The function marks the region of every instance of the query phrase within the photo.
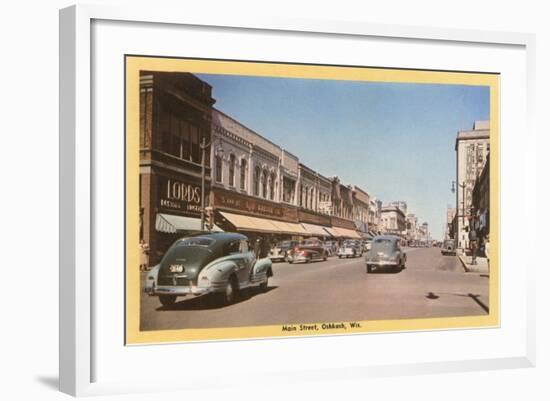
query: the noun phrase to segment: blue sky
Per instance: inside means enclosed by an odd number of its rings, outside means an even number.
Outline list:
[[[212,86],[217,108],[299,157],[301,162],[326,176],[338,176],[343,183],[357,185],[383,201],[404,200],[408,202],[408,212],[416,214],[421,222],[428,221],[433,238],[442,238],[446,217],[446,205],[454,205],[455,201],[450,189],[455,176],[455,155],[454,146],[457,130],[470,129],[475,120],[489,119],[489,88],[480,86],[387,83],[274,78],[196,74]]]

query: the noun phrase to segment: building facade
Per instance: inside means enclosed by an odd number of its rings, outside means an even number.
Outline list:
[[[490,169],[490,161],[488,159],[474,186],[472,197],[473,214],[474,218],[473,217],[474,226],[477,231],[478,236],[484,237],[489,235],[490,227]]]
[[[400,207],[387,205],[381,208],[381,223],[384,233],[397,235],[401,236],[406,235],[406,217]]]
[[[201,141],[210,142],[211,108],[215,101],[211,95],[212,87],[189,73],[140,72],[140,114],[139,137],[140,159],[139,194],[140,238],[149,248],[148,265],[156,264],[173,241],[182,233],[200,230],[201,199],[203,195],[207,200],[210,186],[210,175],[209,160],[205,160],[205,194],[201,193],[201,170],[202,154],[200,146]]]
[[[472,207],[473,191],[475,183],[483,170],[489,154],[489,144],[490,130],[489,121],[476,121],[471,130],[463,131],[459,131],[457,135],[455,147],[456,155],[456,190],[457,229],[456,238],[458,248],[465,249],[469,246],[468,235],[470,220],[474,218]]]

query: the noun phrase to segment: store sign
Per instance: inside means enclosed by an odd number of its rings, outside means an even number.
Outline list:
[[[213,199],[212,206],[224,209],[227,209],[240,212],[245,212],[250,214],[268,217],[275,217],[282,220],[295,221],[297,216],[295,209],[277,205],[277,204],[254,199],[250,197],[215,188],[213,190]]]
[[[198,185],[170,178],[160,177],[160,208],[166,209],[177,210],[183,212],[188,212],[192,214],[200,213],[201,209],[201,187]]]

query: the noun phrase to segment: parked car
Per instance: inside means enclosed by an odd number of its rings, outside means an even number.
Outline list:
[[[287,260],[287,255],[289,251],[293,248],[298,245],[298,241],[288,240],[280,242],[274,247],[270,250],[269,257],[272,262],[283,261]]]
[[[301,242],[300,245],[293,248],[292,252],[289,253],[287,260],[289,263],[302,262],[308,263],[314,260],[321,260],[326,261],[328,256],[327,252],[324,247],[324,244],[319,239],[315,238],[311,238]]]
[[[366,269],[367,273],[371,273],[373,270],[384,269],[397,269],[401,270],[405,268],[406,260],[406,253],[402,251],[400,242],[401,242],[400,238],[388,235],[384,235],[380,236],[377,236],[373,239],[372,246],[366,257]]]
[[[345,240],[342,244],[338,250],[337,254],[339,258],[346,257],[346,258],[351,257],[357,257],[357,256],[361,257],[363,254],[363,248],[361,242],[357,240]]]
[[[178,239],[168,250],[163,257],[160,263],[149,272],[146,279],[145,292],[151,296],[158,296],[161,304],[165,306],[173,305],[178,296],[210,294],[224,304],[230,304],[237,299],[240,291],[248,287],[259,286],[264,291],[267,287],[269,277],[273,276],[271,259],[267,258],[257,260],[254,254],[248,247],[248,240],[246,236],[236,233],[211,233]]]
[[[455,241],[451,239],[449,239],[444,241],[442,246],[441,249],[441,253],[444,255],[456,255],[456,250]]]
[[[370,249],[372,244],[372,240],[363,240],[362,244],[363,248],[363,252],[368,252]]]

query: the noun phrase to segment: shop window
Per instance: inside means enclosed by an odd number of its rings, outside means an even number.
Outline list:
[[[245,159],[241,159],[240,170],[240,188],[241,190],[245,190],[246,189],[246,185],[247,167],[247,163]]]
[[[235,155],[233,154],[230,155],[229,170],[229,184],[230,186],[234,186],[235,176]]]
[[[221,183],[222,181],[222,158],[220,155],[216,155],[215,160],[215,181]]]

